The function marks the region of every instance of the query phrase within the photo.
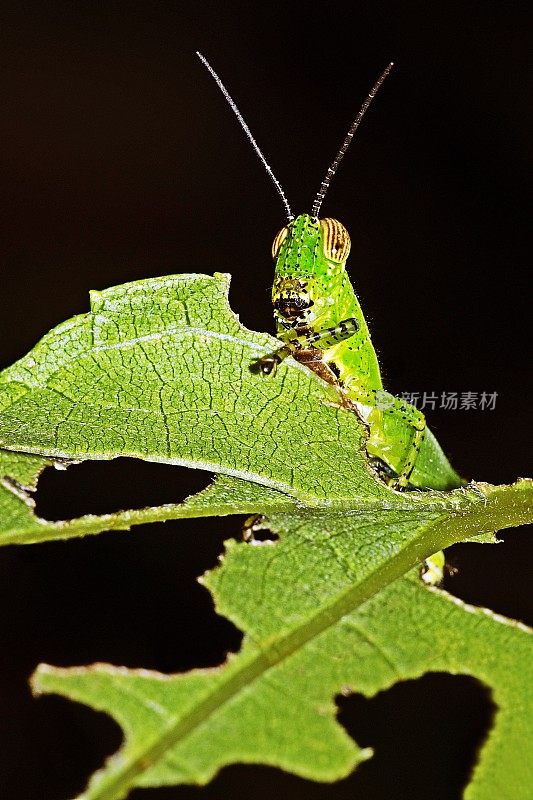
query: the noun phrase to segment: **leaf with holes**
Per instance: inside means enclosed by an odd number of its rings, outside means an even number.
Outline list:
[[[125,669],[107,665],[62,669],[41,665],[32,679],[34,692],[56,692],[111,714],[124,729],[125,744],[92,779],[82,798],[97,800],[125,797],[131,788],[208,782],[222,766],[236,762],[270,764],[316,781],[331,781],[344,777],[371,752],[360,749],[336,721],[335,693],[361,692],[369,697],[393,684],[434,670],[474,676],[491,688],[498,708],[495,725],[483,750],[466,797],[478,800],[506,796],[525,800],[533,779],[531,755],[525,753],[533,740],[532,643],[526,627],[473,607],[421,582],[417,571],[401,578],[407,567],[453,537],[485,528],[489,519],[503,525],[531,502],[531,485],[519,484],[512,489],[486,490],[486,503],[471,498],[454,520],[454,512],[388,511],[385,515],[369,512],[334,514],[299,509],[271,515],[267,526],[281,539],[258,546],[228,542],[223,564],[203,579],[216,601],[217,609],[246,633],[242,649],[219,668],[175,675]]]
[[[326,781],[343,777],[366,756],[336,722],[333,696],[340,691],[356,691],[370,695],[404,679],[435,670],[473,675],[491,687],[500,710],[469,790],[471,798],[494,797],[494,787],[513,787],[511,797],[525,797],[530,760],[523,756],[530,716],[516,714],[528,700],[531,641],[524,627],[463,604],[421,582],[414,568],[436,551],[460,540],[493,541],[492,531],[532,520],[533,486],[526,480],[506,488],[477,484],[451,492],[394,492],[379,481],[368,466],[364,446],[366,431],[356,415],[339,406],[336,392],[304,367],[287,359],[276,376],[266,380],[250,369],[257,357],[276,346],[271,337],[246,330],[228,307],[226,276],[170,276],[92,293],[91,312],[60,325],[0,377],[0,543],[24,543],[76,536],[158,520],[237,513],[258,513],[280,541],[259,546],[229,543],[223,565],[204,579],[220,610],[246,633],[242,649],[218,669],[171,676],[100,665],[67,670],[41,666],[32,680],[36,692],[58,692],[111,713],[124,728],[126,738],[122,750],[93,778],[84,798],[107,800],[126,796],[132,787],[207,782],[223,765],[237,761],[272,764],[312,779]],[[183,503],[52,523],[37,518],[31,506],[31,494],[41,469],[52,463],[61,467],[74,460],[112,458],[125,455],[219,472],[213,486]]]

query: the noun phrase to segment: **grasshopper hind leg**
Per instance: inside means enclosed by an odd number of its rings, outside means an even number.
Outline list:
[[[364,416],[369,428],[370,435],[367,445],[368,454],[372,457],[376,457],[385,463],[394,473],[394,477],[385,476],[386,481],[392,488],[404,490],[408,487],[410,478],[425,436],[426,423],[423,414],[414,406],[382,389],[372,390],[355,386],[347,381],[347,393],[350,399],[370,410]]]

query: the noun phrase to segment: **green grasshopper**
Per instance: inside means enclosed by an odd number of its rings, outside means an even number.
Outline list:
[[[384,390],[377,358],[363,313],[347,272],[346,264],[350,250],[350,237],[345,227],[336,220],[328,218],[319,219],[319,211],[331,181],[366,111],[393,65],[389,64],[375,83],[357,115],[323,181],[309,214],[293,215],[284,193],[235,104],[218,76],[203,56],[197,54],[215,80],[235,114],[278,191],[286,210],[287,223],[275,237],[272,249],[275,267],[272,297],[278,337],[283,344],[278,350],[259,359],[256,366],[265,375],[273,375],[279,365],[288,355],[304,364],[329,383],[337,387],[342,405],[356,412],[368,427],[367,451],[379,473],[394,488],[403,489],[407,487],[445,490],[459,487],[464,483],[450,465],[438,443],[427,427],[424,416],[416,407]]]

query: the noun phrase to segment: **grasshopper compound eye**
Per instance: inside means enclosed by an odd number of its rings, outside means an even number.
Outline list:
[[[324,254],[327,259],[339,263],[344,263],[347,259],[350,251],[351,243],[348,232],[344,226],[336,220],[331,218],[325,218],[320,221],[320,225],[322,234],[322,242]]]
[[[281,247],[289,232],[288,226],[285,226],[279,231],[274,240],[272,246],[272,257],[275,259],[278,255]]]

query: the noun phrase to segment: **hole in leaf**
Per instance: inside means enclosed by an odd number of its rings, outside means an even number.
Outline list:
[[[118,458],[108,461],[87,461],[69,466],[67,470],[51,468],[46,469],[40,478],[36,495],[36,513],[44,519],[53,520],[69,519],[87,514],[102,514],[127,509],[135,509],[167,503],[178,503],[210,484],[210,473],[178,466],[149,462],[131,458]]]
[[[485,545],[470,543],[454,545],[446,550],[446,561],[455,572],[445,574],[443,586],[450,593],[468,603],[485,607],[510,618],[520,620],[529,625],[533,625],[533,599],[529,566],[533,558],[533,538],[527,535],[528,529],[522,526],[519,530],[501,531],[498,536],[502,543],[495,545]],[[529,532],[533,532],[533,525],[529,527]]]
[[[63,542],[44,543],[38,548],[21,548],[8,552],[9,558],[0,561],[0,604],[13,612],[0,619],[0,640],[21,673],[28,676],[40,661],[62,666],[100,661],[171,672],[185,671],[195,667],[217,666],[225,660],[226,653],[239,650],[242,634],[231,622],[215,613],[211,596],[197,581],[198,576],[217,565],[224,540],[239,532],[241,521],[235,517],[185,520],[136,527],[131,533],[115,532]]]
[[[279,535],[266,527],[262,527],[265,517],[260,514],[256,514],[247,518],[242,529],[242,537],[244,541],[253,546],[275,543],[279,540]]]
[[[252,796],[256,800],[269,800],[273,797],[294,800],[415,800],[459,800],[475,759],[475,755],[488,729],[494,710],[487,692],[481,684],[469,677],[440,674],[426,675],[418,680],[401,683],[369,700],[359,695],[337,698],[340,709],[339,720],[362,746],[372,746],[375,750],[373,758],[362,764],[346,779],[329,784],[311,782],[275,769],[262,766],[232,765],[222,770],[212,783],[200,788],[187,786],[150,790],[134,790],[129,800],[244,800]]]
[[[265,544],[273,543],[277,542],[279,538],[278,534],[266,529],[254,532],[253,538],[250,542],[250,544],[260,545]]]
[[[469,677],[437,673],[423,676],[419,679],[400,683],[370,699],[358,695],[336,698],[340,709],[339,720],[361,747],[371,746],[374,750],[373,758],[362,764],[354,775],[352,786],[364,797],[393,797],[397,800],[412,800],[430,797],[434,800],[459,800],[475,763],[476,755],[488,732],[495,710],[488,690],[479,682]]]
[[[77,797],[85,787],[88,775],[101,767],[105,759],[119,748],[123,738],[122,732],[118,724],[104,713],[95,713],[92,709],[56,696],[45,696],[36,700],[30,697],[28,689],[26,707],[10,718],[10,735],[5,738],[0,755],[0,769],[2,776],[2,797],[35,800],[42,798]]]

